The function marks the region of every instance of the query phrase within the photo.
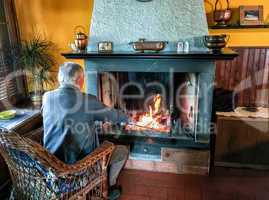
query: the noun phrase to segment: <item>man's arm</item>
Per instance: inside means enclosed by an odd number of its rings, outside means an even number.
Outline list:
[[[92,97],[89,103],[91,108],[93,109],[94,119],[94,120],[99,121],[109,121],[113,123],[118,123],[125,122],[125,124],[128,120],[128,116],[121,111],[113,108],[110,108],[105,105],[94,97]]]

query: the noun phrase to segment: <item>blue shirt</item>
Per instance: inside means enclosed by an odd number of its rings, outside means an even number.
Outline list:
[[[44,146],[49,152],[57,156],[61,160],[68,164],[72,164],[90,154],[94,149],[98,147],[99,143],[97,134],[94,130],[94,121],[110,121],[114,123],[126,122],[127,118],[124,114],[114,109],[110,109],[100,102],[95,96],[82,93],[77,87],[70,85],[65,85],[53,91],[50,91],[44,94],[43,101],[43,106],[42,110],[44,131],[44,136],[43,140]]]

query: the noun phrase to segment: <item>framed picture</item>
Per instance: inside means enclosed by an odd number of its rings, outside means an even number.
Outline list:
[[[244,25],[249,26],[254,25],[252,26],[258,25],[262,25],[264,24],[263,13],[263,6],[240,6],[240,25]]]

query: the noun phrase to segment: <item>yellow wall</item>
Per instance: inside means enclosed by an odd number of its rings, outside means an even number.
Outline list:
[[[210,34],[216,34],[225,33],[230,35],[231,37],[228,45],[231,46],[269,46],[269,30],[268,28],[266,29],[243,29],[223,30],[225,29],[219,30],[210,30]],[[264,18],[266,23],[269,23],[269,0],[230,0],[231,7],[233,8],[237,8],[241,5],[263,5],[264,7]],[[212,2],[215,3],[215,0],[205,0],[206,9],[208,13],[213,11],[212,10]],[[226,0],[221,0],[224,4],[225,5]]]
[[[57,57],[58,65],[66,60],[61,56],[60,57],[60,52],[66,51],[70,51],[68,44],[73,41],[74,37],[74,33],[73,31],[75,26],[80,25],[84,26],[88,35],[93,3],[93,0],[15,0],[15,4],[18,17],[18,21],[21,35],[22,39],[26,40],[32,37],[34,32],[39,32],[47,38],[56,44],[58,50],[55,54]],[[83,65],[83,60],[79,61],[75,61]]]
[[[70,49],[67,44],[73,41],[73,30],[76,25],[82,25],[85,27],[88,34],[93,4],[93,0],[19,0],[15,0],[16,7],[21,35],[22,39],[26,39],[31,38],[34,29],[43,34],[57,45],[59,49],[56,53],[57,59],[59,64],[66,60],[59,53]],[[239,30],[210,30],[211,35],[212,34],[226,33],[232,35],[228,46],[269,46],[269,29],[243,29]],[[264,5],[264,14],[267,22],[269,22],[269,0],[230,0],[231,6],[235,8],[241,5]],[[216,0],[205,0],[205,2],[207,12],[212,12],[212,7],[210,4]],[[78,61],[82,64],[83,64],[83,61]]]

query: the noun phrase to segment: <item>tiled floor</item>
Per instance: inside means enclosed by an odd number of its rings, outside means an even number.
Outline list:
[[[143,171],[127,170],[123,171],[120,177],[120,182],[123,188],[123,192],[121,200],[269,200],[269,172],[256,171],[250,170],[239,170],[220,168],[216,168],[215,175],[209,177],[205,176],[185,175],[180,175],[160,173],[145,172]]]

